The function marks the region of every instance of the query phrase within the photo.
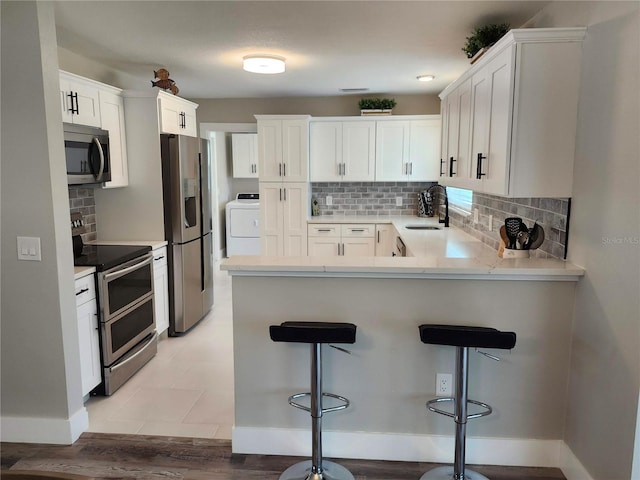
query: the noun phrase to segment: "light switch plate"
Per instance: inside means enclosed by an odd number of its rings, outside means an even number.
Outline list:
[[[38,237],[25,237],[17,236],[17,244],[18,260],[41,261],[41,239]]]

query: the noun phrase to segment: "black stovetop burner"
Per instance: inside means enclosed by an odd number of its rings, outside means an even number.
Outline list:
[[[115,245],[83,245],[81,255],[74,257],[74,266],[95,266],[97,271],[104,271],[143,255],[151,250],[151,246]]]

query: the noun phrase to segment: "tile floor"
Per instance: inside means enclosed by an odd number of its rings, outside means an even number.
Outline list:
[[[92,432],[230,439],[234,416],[232,325],[231,277],[216,264],[214,282],[214,306],[208,315],[186,335],[179,337],[161,337],[157,355],[123,386],[110,397],[92,397],[85,404],[89,413],[89,431]]]

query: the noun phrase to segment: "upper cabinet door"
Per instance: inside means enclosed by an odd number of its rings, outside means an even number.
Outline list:
[[[196,112],[197,105],[193,103],[172,95],[165,92],[159,92],[160,125],[162,133],[176,134],[197,137],[198,135]]]
[[[309,124],[308,120],[293,119],[289,120],[282,120],[282,161],[283,165],[282,174],[282,180],[286,182],[301,182],[308,181],[309,175],[308,171],[309,157]]]
[[[439,177],[439,168],[440,151],[441,123],[439,118],[436,116],[432,119],[411,121],[410,128],[409,169],[409,181],[438,181]]]
[[[258,178],[257,151],[257,134],[253,133],[238,133],[232,135],[232,145],[233,175],[234,178]]]
[[[375,177],[376,181],[407,181],[409,165],[409,155],[410,121],[395,121],[378,121],[376,124],[376,173]]]
[[[97,127],[101,127],[99,88],[90,81],[85,82],[82,78],[67,74],[66,72],[60,72],[60,94],[63,122],[72,123]]]
[[[258,120],[258,157],[260,181],[282,181],[282,120]]]
[[[343,161],[343,122],[337,121],[330,121],[328,122],[311,122],[309,126],[310,134],[310,181],[315,182],[339,181],[342,179]]]
[[[342,179],[346,181],[373,181],[375,178],[375,138],[376,132],[375,125],[375,121],[349,121],[342,123]]]

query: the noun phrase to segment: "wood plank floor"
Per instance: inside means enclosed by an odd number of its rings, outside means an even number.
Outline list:
[[[227,480],[278,479],[281,472],[294,463],[303,459],[297,457],[231,454],[231,441],[225,440],[91,433],[84,433],[77,442],[70,446],[8,443],[0,443],[1,468],[6,469],[66,472],[91,476],[97,479],[114,479]],[[400,462],[338,459],[339,463],[349,469],[357,480],[418,480],[423,473],[437,465],[419,462]],[[565,479],[560,470],[553,468],[500,467],[492,466],[473,466],[474,470],[487,476],[492,480],[554,480]]]

